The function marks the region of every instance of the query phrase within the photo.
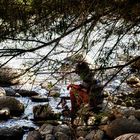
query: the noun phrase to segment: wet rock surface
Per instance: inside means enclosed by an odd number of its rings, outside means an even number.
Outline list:
[[[21,96],[17,93],[16,92],[13,88],[9,87],[3,87],[6,93],[6,96],[13,96],[15,97],[18,96],[16,97]]]
[[[15,89],[15,91],[21,95],[23,97],[28,97],[40,95],[35,91],[33,91],[21,89]]]
[[[10,118],[10,112],[9,108],[2,108],[0,111],[0,120],[8,120],[6,119]]]
[[[18,100],[12,97],[4,96],[6,97],[0,97],[0,109],[7,108],[10,110],[10,114],[14,116],[16,116],[21,115],[24,111],[24,105]]]
[[[32,102],[48,102],[49,101],[48,97],[36,96],[32,96],[31,98]]]
[[[9,127],[11,128],[6,127],[0,128],[0,139],[3,140],[21,140],[23,136],[24,132],[22,128],[17,126],[13,127]]]

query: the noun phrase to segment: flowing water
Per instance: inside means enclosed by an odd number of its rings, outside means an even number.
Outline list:
[[[25,111],[23,115],[20,118],[16,118],[10,119],[7,121],[3,121],[0,123],[0,127],[5,127],[5,126],[9,127],[17,125],[27,127],[31,127],[35,128],[39,127],[35,125],[32,120],[33,119],[33,115],[32,110],[33,106],[41,104],[46,104],[46,102],[42,103],[38,103],[32,102],[30,98],[28,97],[17,97],[17,99],[21,101],[24,105],[25,107]],[[124,73],[130,74],[129,68],[128,67],[124,69],[123,70],[117,77],[113,79],[113,81],[109,83],[106,89],[107,90],[111,92],[114,92],[115,89],[121,85],[123,77],[124,77]],[[40,83],[44,80],[44,76],[45,75],[41,74],[37,76],[37,84],[36,84],[32,87],[33,86],[29,84],[25,84],[25,89],[29,89],[31,88],[36,91],[41,95],[43,96],[47,96],[48,94],[48,90],[44,89],[41,88]],[[67,79],[57,85],[58,91],[60,94],[60,96],[69,96],[68,90],[67,89],[67,85],[74,81],[75,83],[74,79],[72,82],[71,79],[67,78]],[[86,58],[88,62],[93,64],[94,61],[98,55],[100,47],[101,42],[89,52],[87,58]],[[7,64],[12,67],[19,68],[23,67],[22,63],[24,62],[25,64],[25,60],[24,58],[22,59],[14,59]],[[56,109],[56,107],[60,100],[60,98],[50,98],[49,104],[50,104],[55,112],[60,112],[61,110]],[[117,50],[119,55],[123,57],[124,55],[125,57],[124,50],[121,48],[120,48]],[[111,70],[107,72],[109,73],[104,81],[105,82],[112,76],[113,72]],[[125,84],[127,83],[123,83],[122,88],[123,86],[122,90],[125,91],[129,90],[129,87]],[[139,51],[135,51],[129,50],[132,55],[139,55],[140,53],[140,49]],[[118,64],[118,62],[116,59],[115,61],[115,56],[113,56],[112,63],[114,63],[114,65]],[[76,75],[73,75],[71,76],[73,80],[73,78],[78,79]],[[110,44],[112,43],[108,42],[111,43],[106,45],[113,46],[114,43]],[[121,62],[119,59],[119,62],[120,64],[124,64],[124,61]],[[54,83],[56,82],[51,79],[48,79],[48,81],[53,81]],[[27,139],[26,138],[26,134],[23,138],[23,140]],[[44,49],[41,51],[46,53],[46,50]],[[57,58],[57,59],[61,57],[59,55],[55,57]],[[33,55],[28,57],[37,57],[32,54]],[[125,39],[127,40],[126,42],[130,39],[128,38]],[[62,75],[58,76],[61,78]],[[70,102],[67,103],[70,105]],[[32,61],[34,60],[29,60]],[[65,42],[64,40],[63,42]],[[2,59],[1,61],[3,61]],[[112,41],[113,43],[113,40]]]

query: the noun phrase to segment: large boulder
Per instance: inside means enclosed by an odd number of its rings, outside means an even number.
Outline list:
[[[0,140],[22,140],[22,139],[24,132],[22,128],[17,126],[13,126],[15,127],[9,127],[11,128],[5,127],[0,128]]]
[[[24,105],[18,100],[13,97],[10,97],[6,96],[4,97],[0,97],[0,109],[7,108],[10,110],[10,114],[14,116],[16,116],[21,115],[24,111]]]
[[[140,133],[140,121],[139,121],[135,119],[131,120],[126,118],[119,118],[113,121],[108,125],[100,126],[100,129],[104,130],[109,137],[111,138],[115,138],[121,135],[129,133]]]
[[[19,77],[21,73],[21,71],[20,73],[17,69],[6,67],[2,68],[0,68],[0,85],[4,86],[18,84],[19,82]]]

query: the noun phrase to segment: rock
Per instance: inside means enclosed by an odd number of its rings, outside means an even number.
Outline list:
[[[140,88],[136,88],[133,92],[133,97],[138,98],[140,98]]]
[[[56,132],[55,134],[55,138],[58,140],[71,140],[71,137],[70,139],[71,135],[70,137],[64,133],[60,132]]]
[[[5,92],[4,88],[0,87],[0,97],[6,96],[6,92]]]
[[[101,119],[101,123],[99,124],[107,124],[108,120],[109,122],[109,117],[107,116],[103,116]]]
[[[19,79],[18,79],[20,74],[22,73],[16,69],[11,68],[7,67],[3,67],[5,68],[0,68],[0,85],[3,86],[7,86],[12,85],[19,84]]]
[[[33,120],[36,125],[40,126],[44,124],[51,124],[55,126],[61,124],[63,122],[53,119],[55,120],[50,120],[48,119],[44,120],[46,119],[40,120],[30,119]]]
[[[54,130],[54,134],[57,140],[61,140],[65,139],[66,140],[70,140],[74,138],[73,136],[75,135],[72,133],[72,129],[67,125],[61,124],[63,125],[60,125],[56,126]]]
[[[56,140],[54,135],[50,134],[48,134],[45,136],[45,140]]]
[[[17,93],[16,93],[14,89],[10,87],[4,87],[5,93],[6,91],[6,96],[11,96],[18,97],[21,96]]]
[[[140,122],[136,120],[132,120],[125,118],[119,118],[115,120],[110,123],[109,125],[99,126],[101,130],[105,131],[107,135],[111,138],[116,138],[118,136],[123,135],[121,134],[132,133],[140,133]]]
[[[67,125],[62,125],[64,124],[60,125],[59,125],[55,127],[54,132],[54,133],[59,132],[61,132],[69,136],[73,135],[72,134],[72,131],[70,127]]]
[[[128,133],[130,134],[125,134],[120,136],[114,139],[117,140],[140,140],[140,134],[134,133]]]
[[[15,127],[9,127],[11,128],[5,127],[0,128],[0,140],[21,140],[23,136],[24,132],[22,128],[17,126],[13,126]]]
[[[133,107],[135,107],[135,109],[140,109],[140,98],[137,98],[133,104]]]
[[[24,106],[21,102],[16,99],[12,97],[4,96],[6,97],[0,97],[0,109],[7,108],[10,110],[10,114],[14,116],[18,116],[22,114],[24,111]]]
[[[140,109],[135,111],[134,110],[134,115],[136,119],[140,120]]]
[[[87,140],[102,140],[104,135],[104,132],[100,130],[94,130],[90,132],[85,138]]]
[[[72,134],[70,127],[66,125],[59,125],[55,126],[50,124],[43,124],[39,130],[40,134],[44,137],[45,137],[45,140],[65,140],[63,139],[67,140],[71,140],[73,135]]]
[[[10,110],[8,108],[4,108],[0,110],[0,120],[5,119],[11,118],[10,117]]]
[[[140,82],[140,79],[138,77],[134,76],[132,78],[131,76],[128,80],[127,78],[127,82],[126,80],[127,84],[132,84],[130,85],[136,84]]]
[[[49,134],[53,134],[54,128],[54,126],[50,124],[43,124],[39,130],[40,134],[44,136],[45,135]]]
[[[32,96],[31,98],[32,102],[48,102],[49,101],[48,97],[35,96]]]
[[[123,116],[124,117],[129,117],[129,116],[134,114],[135,110],[135,108],[133,107],[126,107],[118,106],[118,110]]]
[[[89,140],[93,140],[95,134],[95,130],[92,131],[84,137],[86,138],[84,139]]]
[[[138,77],[134,76],[132,77],[130,77],[126,82],[130,87],[135,88],[140,87],[140,79]]]
[[[135,120],[133,121],[137,120],[134,115],[131,115],[127,118],[130,120]]]
[[[87,135],[88,131],[86,126],[79,126],[81,127],[77,127],[76,132],[77,137],[85,137]]]
[[[60,118],[60,114],[55,113],[57,114],[55,114],[52,110],[51,106],[48,104],[44,105],[38,105],[33,107],[33,112],[35,121],[36,120],[50,120],[59,119]]]
[[[96,119],[95,116],[91,116],[88,118],[87,125],[91,125],[95,124]]]
[[[36,96],[40,94],[35,91],[26,90],[22,89],[15,89],[15,91],[21,95],[23,97],[27,97]]]
[[[140,59],[138,59],[138,60],[131,64],[131,68],[135,70],[135,69],[140,70]],[[140,57],[140,56],[135,56],[134,59]]]
[[[83,137],[80,137],[76,140],[87,140]]]
[[[43,140],[40,133],[38,131],[34,130],[35,131],[31,131],[29,132],[26,140]]]

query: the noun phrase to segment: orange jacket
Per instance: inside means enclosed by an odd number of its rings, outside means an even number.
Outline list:
[[[87,90],[84,88],[83,88],[79,85],[70,84],[67,88],[68,89],[70,89],[70,93],[71,107],[71,111],[72,111],[76,112],[79,108],[80,110],[81,105],[84,104],[88,103],[89,101],[89,96]]]

